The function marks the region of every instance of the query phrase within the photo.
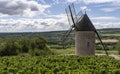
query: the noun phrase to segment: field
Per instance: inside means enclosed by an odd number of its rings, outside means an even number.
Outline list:
[[[26,33],[0,33],[0,39],[1,48],[5,48],[3,45],[3,44],[7,47],[8,47],[6,50],[5,52],[10,49],[9,47],[10,47],[12,52],[13,52],[14,47],[18,46],[16,47],[18,47],[24,46],[23,48],[23,50],[25,46],[28,50],[28,52],[20,52],[15,56],[0,56],[0,74],[120,74],[120,59],[118,60],[117,60],[113,57],[109,57],[112,55],[117,55],[119,58],[118,53],[118,51],[115,47],[120,37],[120,29],[100,29],[102,30],[97,30],[101,32],[100,33],[102,39],[110,56],[105,56],[105,51],[103,49],[97,37],[96,38],[96,48],[95,52],[96,56],[79,56],[75,55],[74,32],[73,34],[73,31],[65,42],[66,44],[66,49],[63,49],[62,42],[62,38],[65,33],[65,31],[50,32]],[[48,51],[52,54],[47,53],[48,50],[43,50],[43,48],[39,50],[39,48],[36,49],[37,46],[31,51],[32,46],[31,45],[35,43],[38,43],[39,40],[37,40],[33,37],[39,36],[39,35],[43,36],[46,38],[47,42],[45,41],[46,44],[44,45],[51,51]],[[14,37],[11,44],[11,40],[10,38],[10,42],[9,41],[8,42],[5,40],[10,37]],[[27,41],[26,42],[26,38],[24,40],[24,38],[19,41],[19,38],[22,38],[20,37],[27,37]],[[23,42],[20,46],[19,42]],[[14,41],[15,38],[18,41]],[[5,43],[9,44],[7,46],[5,44]],[[21,50],[22,48],[19,48],[18,50]],[[104,55],[101,56],[101,54],[104,54]],[[38,45],[42,44],[44,43],[41,43]],[[33,54],[35,55],[30,55]],[[34,44],[36,45],[38,44]],[[29,48],[28,46],[29,44]],[[15,51],[17,52],[19,51]],[[34,54],[33,52],[34,50]],[[1,49],[0,50],[1,52]]]
[[[92,57],[87,56],[83,57],[77,56],[14,56],[10,57],[1,57],[0,60],[0,74],[120,74],[120,61],[113,59],[115,58],[104,56],[90,56]]]
[[[49,49],[53,52],[57,54],[55,55],[75,55],[75,48],[68,48],[66,49]],[[118,50],[109,50],[107,51],[109,55],[114,54],[114,55],[118,55]],[[95,50],[95,54],[105,54],[105,51],[103,50]]]

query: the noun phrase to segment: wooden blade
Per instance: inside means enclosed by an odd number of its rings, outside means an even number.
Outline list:
[[[78,29],[74,20],[72,12],[70,5],[69,7],[70,13],[73,24],[74,27],[78,30]]]
[[[73,27],[70,27],[70,28],[65,34],[62,39],[62,43],[64,49],[65,47],[65,42],[72,31],[73,29]]]
[[[69,10],[67,8],[65,9],[68,21],[69,25],[72,26],[73,24],[70,14]]]
[[[104,49],[107,56],[108,56],[108,54],[107,50],[106,50],[104,45],[99,34],[98,34],[97,30],[95,31],[99,39],[101,44],[102,44],[103,48]]]

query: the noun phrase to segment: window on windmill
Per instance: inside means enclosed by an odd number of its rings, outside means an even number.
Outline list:
[[[91,46],[90,45],[89,41],[88,43],[87,41],[87,47]]]

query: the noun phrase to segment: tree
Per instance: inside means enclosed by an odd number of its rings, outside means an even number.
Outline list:
[[[18,41],[20,48],[20,52],[25,53],[27,53],[30,48],[30,39],[26,37],[24,37],[20,38],[20,40]]]
[[[3,42],[0,44],[0,55],[3,56],[17,55],[18,54],[18,50],[19,48],[17,42],[13,39],[15,38],[10,38],[8,39],[7,39]]]
[[[47,45],[47,41],[45,40],[46,39],[41,36],[37,36],[39,37],[34,38],[35,46],[35,48],[42,50],[48,49],[46,43]]]

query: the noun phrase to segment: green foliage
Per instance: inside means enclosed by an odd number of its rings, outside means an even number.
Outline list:
[[[104,56],[90,56],[92,57],[88,56],[83,57],[77,56],[14,56],[12,57],[1,57],[0,60],[0,73],[3,74],[120,74],[120,61],[113,59],[115,58]]]
[[[49,51],[50,52],[49,48],[47,46],[47,42],[43,37],[39,36],[38,37],[30,38],[26,37],[22,37],[18,39],[13,38],[9,38],[7,39],[1,40],[0,45],[0,56],[4,56],[17,55],[19,53],[30,53],[30,55],[32,51],[32,54],[36,55],[40,55],[45,54],[43,55],[48,54],[45,52]]]
[[[19,44],[20,50],[18,51],[25,53],[27,53],[30,48],[30,41],[27,37],[23,37],[21,38],[20,38],[18,42]]]
[[[53,48],[54,48],[55,45],[55,49],[56,48],[60,49],[60,47],[56,47],[58,44],[58,46],[62,46],[63,42],[62,41],[63,35],[67,32],[65,31],[54,31],[52,32],[28,32],[24,33],[26,32],[22,33],[0,33],[0,39],[3,39],[9,36],[13,36],[17,38],[18,39],[23,36],[30,38],[33,38],[37,36],[41,35],[45,37],[46,37],[47,41],[47,44]],[[117,39],[117,41],[120,37],[120,29],[118,28],[113,28],[115,29],[111,28],[113,29],[100,29],[98,30],[100,35],[102,39]],[[75,44],[74,39],[74,32],[72,32],[66,40],[67,41],[64,41],[67,48],[68,46],[68,48],[75,45],[74,42]],[[112,51],[115,47],[116,42],[114,43],[106,42],[108,43],[104,43],[107,47],[110,51],[112,48]],[[99,43],[95,45],[98,45],[96,48],[100,50],[101,48],[101,44]],[[97,37],[96,35],[96,39],[99,39]],[[33,47],[34,49],[34,44]]]
[[[49,50],[44,50],[36,49],[32,50],[33,49],[29,50],[29,54],[33,56],[41,56],[50,55],[54,55],[54,53]]]
[[[34,38],[33,43],[34,41],[35,48],[43,50],[49,49],[46,47],[47,42],[43,37],[39,36],[40,37]]]
[[[57,45],[51,45],[50,48],[53,49],[63,49],[63,46]]]
[[[5,41],[0,44],[0,56],[6,56],[13,55],[17,55],[18,53],[18,48],[19,50],[18,43],[12,38],[8,38],[10,39],[6,39],[6,41]]]
[[[118,50],[118,54],[120,55],[120,39],[119,41],[116,45],[116,49]]]

